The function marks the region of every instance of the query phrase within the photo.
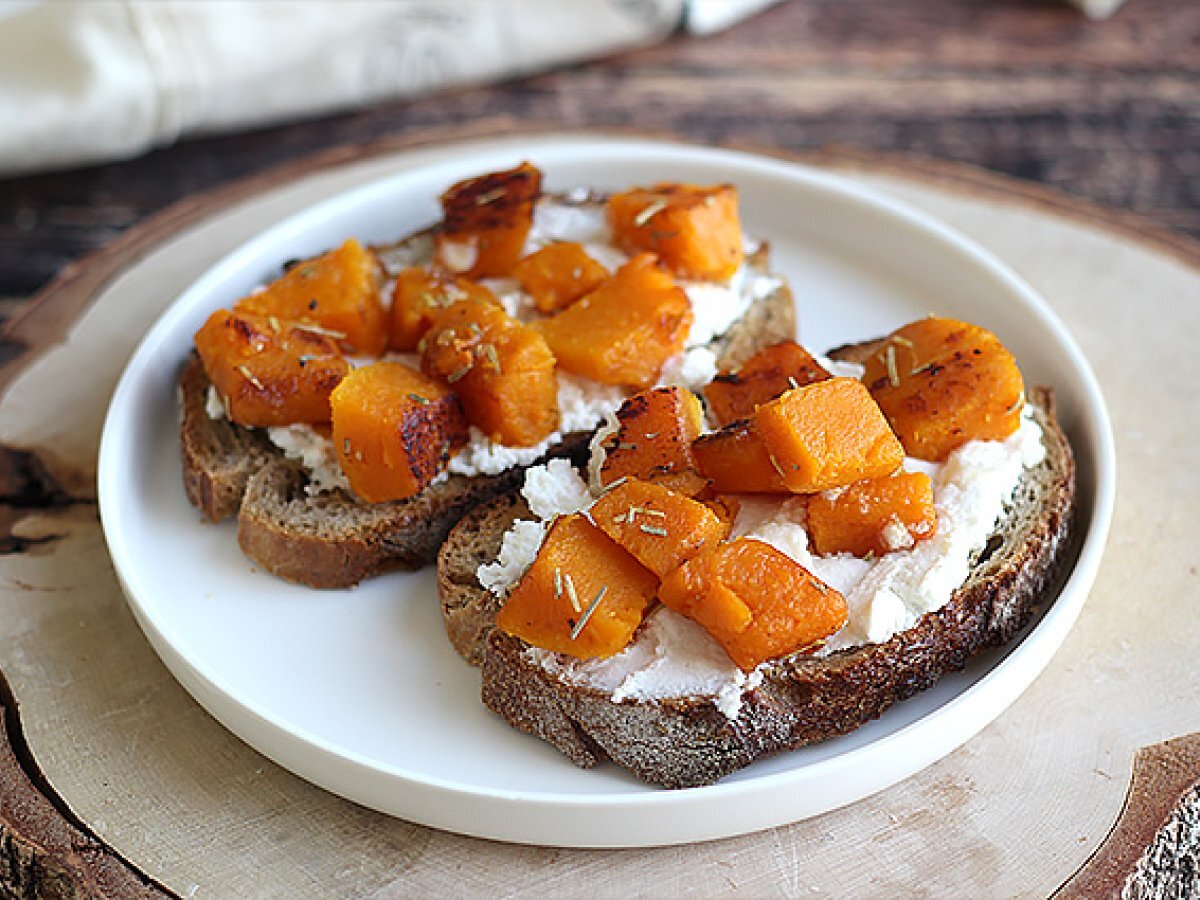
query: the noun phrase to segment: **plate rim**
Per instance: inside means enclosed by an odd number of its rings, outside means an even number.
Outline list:
[[[1081,376],[1081,422],[1095,468],[1091,510],[1083,525],[1079,553],[1055,600],[1033,628],[1009,645],[1009,652],[974,684],[923,717],[868,744],[796,769],[745,780],[677,791],[623,791],[611,794],[549,794],[473,787],[411,772],[405,773],[340,748],[331,748],[320,735],[304,734],[223,690],[211,675],[175,647],[127,581],[122,541],[113,530],[116,485],[112,485],[113,455],[119,446],[117,426],[120,401],[131,391],[137,363],[173,320],[191,306],[189,301],[244,256],[254,257],[258,245],[272,242],[320,212],[341,205],[351,206],[381,183],[421,176],[423,168],[403,170],[333,194],[258,232],[207,266],[202,274],[169,303],[147,331],[125,367],[106,414],[97,470],[98,500],[105,537],[128,604],[158,654],[185,688],[220,722],[246,742],[308,780],[369,806],[375,804],[329,779],[311,775],[279,758],[291,756],[288,748],[263,749],[260,728],[274,729],[308,747],[384,777],[419,783],[426,790],[503,803],[522,802],[573,809],[581,802],[594,807],[630,807],[629,812],[644,812],[644,808],[692,807],[699,797],[733,798],[760,789],[763,779],[781,785],[813,769],[837,768],[882,746],[908,740],[905,736],[955,712],[999,679],[1008,686],[1003,704],[941,753],[863,794],[827,807],[831,809],[862,798],[935,762],[992,721],[1034,680],[1064,640],[1079,613],[1096,572],[1111,519],[1115,481],[1115,454],[1108,415],[1093,372],[1075,341],[1043,299],[1008,266],[971,239],[932,216],[846,178],[803,164],[748,152],[644,138],[565,135],[537,141],[536,159],[566,148],[585,154],[618,147],[688,154],[705,162],[748,165],[780,174],[785,170],[798,180],[879,211],[964,254],[1007,287],[1068,352],[1076,376]],[[388,813],[450,830],[513,841],[574,846],[646,846],[723,837],[782,823],[783,819],[731,830],[709,829],[674,840],[612,841],[599,834],[599,840],[555,840],[473,829],[385,808]],[[1050,632],[1054,640],[1039,642],[1044,658],[1025,678],[1014,680],[1011,671],[1034,635]],[[529,146],[530,135],[451,143],[469,158],[504,146]],[[239,721],[209,695],[211,690],[221,694],[254,721]],[[1071,584],[1080,597],[1072,605],[1058,602]],[[399,151],[397,158],[428,153],[429,147]]]

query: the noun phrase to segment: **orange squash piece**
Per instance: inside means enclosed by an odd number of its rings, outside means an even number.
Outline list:
[[[719,493],[788,493],[789,489],[784,480],[781,466],[772,457],[756,433],[752,419],[734,422],[717,431],[703,435],[694,442],[692,450],[700,474],[710,481],[713,490]]]
[[[659,590],[659,599],[671,609],[695,620],[723,646],[733,661],[742,671],[750,671],[763,662],[807,648],[835,633],[846,621],[847,609],[844,597],[789,557],[763,541],[743,538],[707,547],[664,579]]]
[[[542,313],[549,314],[565,308],[597,287],[609,277],[608,269],[588,255],[581,244],[573,242],[557,242],[546,246],[518,261],[511,272],[513,276],[533,299],[536,307]]]
[[[666,360],[682,350],[694,317],[687,295],[667,272],[657,265],[653,256],[644,254],[630,260],[595,290],[557,314],[536,324],[563,369],[605,384],[646,388],[656,381]]]
[[[995,336],[984,328],[951,319],[931,316],[904,326],[893,333],[865,363],[864,380],[909,454],[917,458],[942,461],[950,452],[970,440],[1001,440],[1018,429],[1025,396],[1022,376],[1012,355]]]
[[[330,420],[330,394],[351,368],[334,340],[297,324],[269,317],[219,310],[212,314],[195,336],[195,343],[208,377],[224,401],[229,419],[242,425],[263,427],[299,423],[322,423]]]
[[[340,464],[356,495],[369,502],[404,499],[421,492],[443,468],[451,448],[466,442],[467,428],[457,397],[439,382],[399,362],[379,362],[352,371],[332,393],[332,437]]]
[[[849,378],[832,378],[790,390],[779,398],[758,408],[754,416],[754,429],[789,490],[798,493],[816,492],[844,486],[864,478],[879,477],[893,473],[903,462],[904,450],[872,396],[859,381]]]
[[[807,527],[815,550],[822,555],[849,553],[856,556],[877,555],[910,548],[917,542],[931,537],[936,533],[937,519],[931,482],[927,474],[900,472],[892,476],[862,480],[839,490],[812,495],[807,504]]]
[[[471,278],[508,276],[522,254],[527,236],[532,226],[534,205],[541,192],[542,173],[527,161],[513,169],[482,175],[456,183],[441,195],[444,222],[435,237],[435,262],[452,273]]]
[[[581,658],[608,657],[620,652],[628,644],[652,602],[659,578],[580,513],[555,519],[534,562],[512,590],[496,618],[496,627],[537,647]]]
[[[234,307],[235,311],[269,316],[318,326],[339,341],[344,352],[375,356],[382,354],[387,342],[387,315],[381,300],[382,271],[375,254],[354,239],[349,239],[338,248],[315,258],[298,263],[264,289],[239,300]]]
[[[440,311],[454,302],[469,297],[499,304],[494,294],[484,285],[440,271],[417,265],[398,272],[393,289],[389,318],[389,348],[401,352],[410,352],[418,349],[421,341]]]
[[[731,422],[751,416],[759,406],[782,395],[787,390],[832,377],[805,348],[792,341],[784,341],[763,349],[748,359],[737,371],[718,374],[703,390],[710,415],[716,424],[723,426]]]
[[[599,498],[590,511],[591,521],[659,577],[664,577],[705,546],[715,544],[727,536],[730,526],[704,504],[657,484],[636,479],[629,479],[614,487]]]
[[[648,188],[636,188],[613,195],[608,202],[606,212],[615,243],[628,254],[646,251],[656,254],[673,274],[684,279],[719,281],[729,279],[745,261],[736,187],[729,184],[705,187],[688,184],[660,183]]]
[[[558,427],[557,384],[554,356],[539,333],[511,317],[497,304],[474,297],[455,302],[441,311],[426,335],[422,363],[423,371],[449,382],[460,398],[468,421],[492,440],[510,446],[535,446]]]
[[[671,386],[643,391],[626,399],[616,413],[619,429],[602,444],[605,455],[599,474],[600,483],[605,486],[623,477],[631,477],[655,481],[689,496],[695,496],[707,486],[707,480],[699,474],[691,446],[703,429],[703,409],[695,394],[683,387]]]

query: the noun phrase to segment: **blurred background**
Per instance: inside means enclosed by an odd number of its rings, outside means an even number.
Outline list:
[[[149,3],[12,0],[0,9],[0,287],[0,315],[11,316],[66,266],[174,202],[324,149],[399,137],[417,139],[516,126],[668,133],[691,141],[788,151],[879,152],[973,165],[1048,186],[1095,203],[1137,214],[1164,228],[1200,237],[1200,3],[1192,0],[936,0],[575,0],[372,0],[366,3]]]

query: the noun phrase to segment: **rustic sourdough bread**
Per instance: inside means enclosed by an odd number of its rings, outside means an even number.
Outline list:
[[[414,569],[433,562],[451,527],[472,507],[521,485],[526,466],[515,467],[496,475],[450,476],[409,499],[370,504],[341,489],[309,495],[307,472],[272,444],[261,429],[249,429],[209,415],[207,408],[209,382],[197,356],[192,353],[181,371],[181,450],[184,484],[189,500],[214,522],[237,516],[239,545],[252,560],[279,577],[316,588],[345,588],[388,569]],[[735,365],[764,346],[791,336],[796,328],[791,291],[781,282],[778,288],[753,302],[736,324],[709,344],[722,365]],[[433,250],[429,232],[422,232],[394,245],[376,249],[389,273],[425,260]],[[587,432],[568,434],[541,459],[586,454]],[[746,262],[751,273],[768,276],[768,250],[765,244]],[[553,198],[560,203],[602,205],[601,195],[581,199]]]
[[[471,512],[451,534],[439,557],[438,573],[446,630],[460,654],[483,667],[483,702],[517,729],[549,741],[578,765],[589,768],[607,757],[652,784],[675,788],[709,784],[759,758],[845,733],[881,715],[888,707],[932,685],[945,672],[963,667],[978,649],[1006,642],[1028,621],[1066,564],[1074,519],[1075,479],[1073,455],[1056,419],[1051,391],[1037,388],[1029,397],[1047,449],[1043,462],[1024,471],[1001,525],[971,560],[970,574],[946,605],[885,642],[844,650],[822,657],[797,654],[764,664],[762,683],[745,693],[738,715],[730,721],[710,697],[614,701],[611,693],[568,682],[542,666],[527,645],[491,626],[500,601],[478,584],[478,565],[496,558],[503,533],[515,519],[530,515],[518,491],[498,498]],[[847,349],[837,355],[848,359],[855,354]]]

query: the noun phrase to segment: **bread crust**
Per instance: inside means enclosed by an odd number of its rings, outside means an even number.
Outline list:
[[[826,657],[795,655],[767,664],[761,685],[746,694],[736,720],[728,720],[708,698],[614,702],[606,692],[563,682],[538,664],[522,641],[475,622],[472,633],[484,631],[482,700],[515,728],[549,741],[580,766],[591,767],[607,757],[652,784],[673,788],[707,785],[765,756],[847,733],[936,682],[946,672],[961,668],[982,648],[1007,642],[1024,626],[1051,591],[1070,558],[1075,512],[1075,466],[1070,447],[1057,421],[1051,392],[1041,387],[1030,392],[1047,449],[1045,461],[1024,473],[1007,519],[973,560],[970,576],[944,607],[923,617],[917,625],[880,644],[844,650]],[[439,585],[454,582],[457,619],[465,619],[465,558],[459,560],[453,550],[467,540],[465,529],[471,528],[472,558],[494,558],[503,529],[519,511],[512,498],[502,498],[472,514],[449,539],[439,566]],[[480,610],[498,605],[494,598],[479,597]]]
[[[285,458],[260,429],[247,429],[222,418],[211,418],[207,411],[209,381],[194,351],[182,368],[179,380],[182,416],[180,434],[183,480],[188,499],[213,523],[236,516],[239,544],[246,555],[272,574],[309,587],[331,589],[351,587],[366,578],[393,569],[417,569],[434,561],[451,528],[468,510],[521,485],[526,466],[515,467],[497,475],[451,476],[406,500],[369,504],[341,490],[309,496],[304,488],[308,478],[298,464]],[[735,365],[761,347],[793,335],[795,328],[792,294],[783,283],[777,290],[754,303],[739,322],[711,345],[722,364]],[[427,259],[432,251],[432,230],[425,230],[389,246],[374,248],[391,272]],[[591,433],[573,433],[534,464],[556,457],[581,458]],[[767,273],[768,249],[764,243],[747,263],[756,272]],[[550,194],[556,201],[580,205],[604,203],[604,195],[592,194],[578,200]]]

